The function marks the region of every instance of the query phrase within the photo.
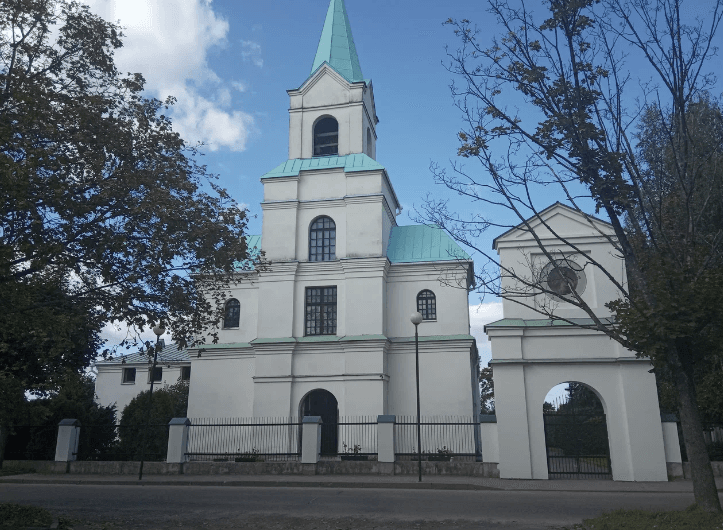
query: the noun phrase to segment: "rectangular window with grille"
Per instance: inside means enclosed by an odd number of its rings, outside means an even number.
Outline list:
[[[337,328],[337,286],[330,286],[328,287],[306,287],[305,310],[305,336],[322,335],[335,335]]]

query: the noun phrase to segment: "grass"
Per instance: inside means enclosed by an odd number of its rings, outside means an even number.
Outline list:
[[[682,511],[670,511],[654,512],[639,510],[618,510],[604,514],[595,518],[584,520],[582,524],[574,525],[571,530],[689,530],[723,530],[723,514],[714,514],[703,511],[696,504]]]
[[[9,503],[0,503],[0,528],[49,527],[53,520],[52,516],[49,511],[39,507]]]

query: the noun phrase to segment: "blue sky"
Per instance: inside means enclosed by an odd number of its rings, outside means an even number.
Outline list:
[[[125,47],[117,53],[117,62],[123,71],[141,72],[146,78],[148,95],[161,98],[172,95],[179,99],[173,114],[174,126],[188,141],[205,141],[203,161],[235,199],[250,209],[249,234],[260,233],[262,189],[259,177],[288,158],[288,96],[285,90],[298,87],[309,75],[328,6],[328,0],[181,0],[86,0],[97,13],[126,27]],[[462,119],[451,98],[449,86],[453,76],[445,69],[447,45],[453,51],[458,44],[451,27],[442,25],[449,18],[468,18],[478,25],[484,37],[502,32],[486,10],[486,2],[475,0],[436,1],[426,0],[345,0],[364,77],[373,80],[378,118],[377,160],[386,167],[404,210],[397,223],[413,224],[411,216],[427,195],[450,197],[452,207],[463,213],[471,213],[480,206],[458,199],[434,184],[429,167],[432,161],[448,168],[455,159]],[[499,301],[488,298],[478,311],[472,311],[473,332],[481,342],[483,358],[489,354],[481,328],[484,323],[502,317]],[[708,0],[693,1],[687,11],[696,15]],[[487,249],[500,230],[486,235],[479,244]],[[551,193],[539,197],[540,207],[559,199]],[[479,296],[470,294],[470,305],[479,304]],[[526,4],[534,9],[542,9],[538,0]],[[475,161],[466,161],[467,167],[475,168]]]

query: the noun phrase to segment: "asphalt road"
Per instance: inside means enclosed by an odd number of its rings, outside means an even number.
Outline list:
[[[198,486],[103,486],[32,484],[0,484],[0,501],[40,505],[58,514],[89,521],[110,521],[112,528],[255,528],[333,529],[390,528],[430,529],[434,528],[477,529],[535,529],[574,524],[582,520],[616,508],[665,509],[682,509],[693,503],[692,493],[635,493],[526,491],[462,491],[383,489],[232,487]]]

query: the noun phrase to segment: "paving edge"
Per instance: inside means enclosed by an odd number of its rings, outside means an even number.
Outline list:
[[[562,488],[549,489],[533,488],[502,488],[472,484],[421,482],[423,483],[404,483],[309,481],[255,481],[251,480],[199,481],[190,480],[186,481],[167,481],[159,480],[149,481],[109,480],[88,480],[66,479],[34,480],[30,479],[0,480],[0,484],[45,484],[126,486],[195,486],[236,487],[324,488],[355,489],[361,488],[376,489],[449,490],[527,492],[570,492],[593,493],[633,493],[678,494],[685,493],[692,494],[692,491],[631,490],[566,489]],[[719,488],[718,492],[723,492],[723,488]]]

